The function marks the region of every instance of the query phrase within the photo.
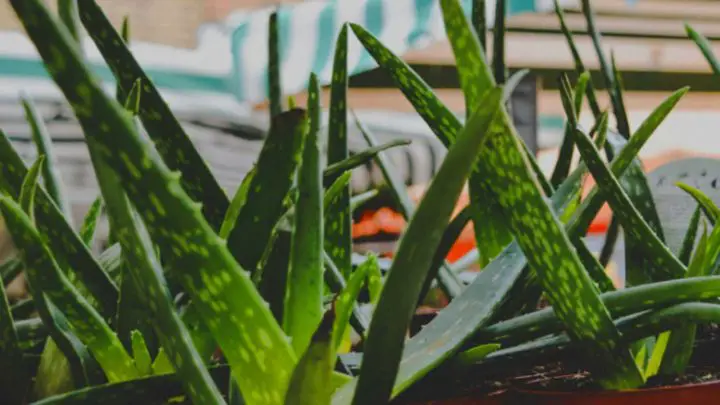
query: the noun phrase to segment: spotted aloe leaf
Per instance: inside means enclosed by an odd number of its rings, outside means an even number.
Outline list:
[[[56,161],[54,155],[52,145],[52,140],[43,120],[32,101],[27,97],[23,97],[22,102],[25,112],[26,118],[30,125],[33,141],[37,149],[39,155],[45,156],[46,161],[42,173],[44,185],[48,195],[55,203],[66,218],[72,219],[69,203],[67,197],[61,177],[55,166]]]
[[[35,209],[35,198],[39,176],[42,169],[45,158],[42,154],[36,160],[30,168],[23,182],[18,202],[23,209],[28,215],[33,223],[35,218],[34,207]]]
[[[271,119],[282,112],[282,95],[281,72],[280,37],[280,28],[278,22],[278,12],[274,11],[269,15],[268,34],[268,76],[267,80],[269,100],[270,106],[269,110]]]
[[[141,332],[137,330],[131,332],[132,349],[133,357],[140,376],[147,376],[152,374],[152,360],[144,338]]]
[[[495,118],[501,103],[501,89],[493,88],[478,102],[480,106],[457,139],[430,185],[400,241],[396,256],[390,269],[370,327],[368,338],[366,343],[362,368],[353,400],[353,405],[384,403],[390,398],[401,358],[405,334],[433,256],[442,236],[444,228],[449,220],[461,191],[481,148],[488,137],[491,124]]]
[[[310,120],[310,127],[305,140],[302,161],[297,180],[299,195],[295,208],[295,222],[292,232],[291,248],[283,324],[285,332],[292,340],[292,346],[299,357],[305,352],[323,316],[323,275],[324,271],[323,256],[323,193],[320,150],[318,135],[320,127],[320,90],[316,75],[312,74],[310,78],[308,100],[308,113]]]
[[[377,266],[377,262],[374,256],[370,256],[367,261],[360,265],[351,275],[341,293],[339,294],[335,303],[335,319],[333,329],[332,343],[334,350],[338,350],[342,342],[346,332],[349,320],[360,292],[373,266]]]
[[[276,118],[272,121],[269,134],[258,157],[255,167],[255,173],[250,181],[246,200],[237,214],[237,219],[227,239],[229,248],[240,265],[248,271],[255,273],[268,246],[277,223],[286,212],[285,200],[289,194],[301,160],[304,141],[304,132],[298,132],[297,121],[284,118]],[[298,110],[290,110],[296,112],[290,116],[299,117]]]
[[[579,257],[590,276],[597,285],[600,292],[614,291],[615,287],[613,283],[598,260],[588,248],[584,241],[580,240],[574,244]]]
[[[359,152],[343,160],[331,164],[325,169],[324,174],[327,178],[335,180],[342,172],[353,169],[366,163],[373,159],[379,153],[388,149],[396,147],[409,145],[411,142],[407,140],[394,140],[383,144],[374,146]]]
[[[710,43],[705,36],[700,33],[696,30],[689,24],[685,24],[685,30],[688,35],[696,44],[709,64],[712,70],[715,75],[720,75],[720,65]]]
[[[191,336],[175,309],[163,275],[163,270],[155,253],[153,244],[146,230],[133,210],[128,200],[117,176],[107,164],[102,155],[102,149],[95,139],[89,138],[88,144],[92,162],[103,198],[106,202],[110,224],[121,246],[127,264],[124,268],[123,293],[127,292],[133,301],[126,306],[142,308],[151,314],[153,328],[159,338],[163,348],[169,355],[170,362],[182,380],[189,396],[197,403],[220,404],[224,403],[221,395],[205,368],[205,361],[195,349]],[[147,353],[147,361],[138,363],[137,356],[135,362],[141,376],[147,375],[153,370]],[[136,350],[138,336],[152,334],[132,330],[130,334],[133,352]],[[141,316],[131,308],[129,315]],[[139,322],[144,331],[148,329],[146,324]],[[131,325],[139,323],[131,319],[127,322]],[[141,339],[146,352],[145,338]]]
[[[118,288],[94,258],[88,248],[73,229],[64,214],[59,210],[45,190],[41,187],[36,190],[35,205],[36,225],[45,242],[52,251],[55,259],[63,270],[68,272],[71,278],[77,277],[92,295],[98,303],[103,316],[110,318],[115,312],[118,299]],[[0,129],[0,159],[3,163],[0,167],[0,188],[13,198],[18,198],[27,170],[21,158],[5,134]]]
[[[20,405],[24,404],[28,386],[28,376],[25,370],[26,366],[23,362],[23,353],[20,347],[18,336],[8,300],[6,295],[4,286],[0,285],[0,389],[4,394],[4,400],[10,405]]]
[[[571,131],[577,126],[577,122],[581,109],[588,82],[590,76],[589,72],[584,72],[578,78],[573,95],[573,99],[571,103],[564,101],[564,105],[572,105],[573,108],[569,111],[566,110],[567,121],[565,127],[564,137],[560,148],[556,164],[551,177],[552,184],[556,186],[562,182],[569,174],[572,161],[574,148]],[[566,97],[567,93],[561,90],[561,96]]]
[[[99,155],[114,171],[147,227],[150,235],[161,251],[164,267],[182,282],[221,348],[234,373],[248,404],[272,404],[281,401],[284,396],[292,369],[296,362],[295,355],[284,334],[255,288],[247,273],[234,259],[230,252],[205,219],[200,209],[182,188],[177,174],[172,172],[162,161],[159,154],[138,132],[129,117],[118,103],[108,97],[70,43],[67,36],[40,1],[12,0],[12,4],[56,83],[66,96],[81,124],[88,140],[96,143]],[[306,132],[305,111],[292,110],[278,117],[275,123],[300,140]]]
[[[698,233],[700,222],[701,213],[702,213],[700,205],[698,205],[692,215],[688,225],[687,230],[678,254],[678,258],[683,264],[688,265],[692,254],[695,247],[696,237]]]
[[[103,205],[103,201],[101,197],[99,197],[94,200],[89,209],[83,221],[80,231],[80,235],[82,239],[86,245],[90,245],[94,237],[98,221],[102,212]]]
[[[657,272],[651,275],[654,280],[664,280],[683,277],[687,271],[686,267],[675,257],[648,225],[637,210],[610,170],[601,159],[599,153],[588,136],[577,129],[574,133],[575,142],[585,162],[610,205],[628,235],[632,235],[634,241],[638,243],[637,247],[656,265],[652,268],[657,271],[663,269],[663,273]]]
[[[72,330],[77,334],[79,339],[85,343],[103,369],[109,381],[122,381],[138,377],[132,360],[117,337],[102,318],[69,281],[56,265],[49,250],[45,245],[30,219],[15,202],[6,197],[0,197],[0,207],[15,244],[20,251],[24,261],[30,283],[34,283],[47,298],[63,312],[72,326]]]
[[[707,218],[709,219],[710,224],[714,226],[720,216],[720,208],[714,203],[712,199],[699,190],[691,186],[678,181],[677,186],[687,193],[697,202]]]
[[[256,172],[254,166],[246,175],[237,190],[225,215],[219,234],[221,238],[227,239],[234,227],[238,219],[239,214],[246,201],[250,186]]]
[[[333,373],[333,368],[335,364],[335,348],[333,347],[334,315],[332,311],[327,311],[317,329],[314,333],[307,349],[301,357],[292,375],[284,404],[289,405],[329,405],[334,386],[329,382]]]
[[[343,24],[336,41],[333,65],[333,71],[331,83],[327,148],[327,165],[330,166],[349,158],[347,134],[347,103],[348,69],[347,55],[348,51],[348,24]],[[350,189],[348,184],[325,214],[325,248],[345,278],[348,277],[352,268],[352,246],[350,198]],[[326,184],[332,183],[336,178],[331,177],[325,180]]]
[[[381,152],[376,155],[375,160],[381,170],[390,189],[391,194],[397,205],[406,222],[411,217],[415,209],[415,205],[411,199],[404,182],[399,176],[389,157],[385,153]],[[448,265],[442,261],[437,268],[437,272],[431,272],[426,281],[426,286],[429,286],[433,279],[437,279],[438,283],[451,300],[455,298],[463,291],[463,286],[459,279],[448,269]],[[378,146],[378,142],[368,128],[352,112],[357,127],[371,148]],[[435,278],[436,274],[440,276]]]
[[[169,108],[151,80],[142,69],[119,34],[94,0],[77,0],[82,23],[115,76],[119,85],[127,95],[138,78],[142,81],[142,91],[139,115],[149,136],[153,141],[164,161],[173,170],[178,170],[181,174],[182,186],[192,199],[201,203],[204,215],[213,228],[219,230],[230,202],[228,198],[193,145],[189,137]]]

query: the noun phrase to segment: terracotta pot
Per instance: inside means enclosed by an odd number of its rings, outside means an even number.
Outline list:
[[[582,392],[563,392],[519,390],[513,393],[513,403],[542,405],[546,404],[559,405],[627,405],[650,404],[654,405],[697,404],[708,404],[717,403],[720,396],[720,380],[704,383],[622,391]]]

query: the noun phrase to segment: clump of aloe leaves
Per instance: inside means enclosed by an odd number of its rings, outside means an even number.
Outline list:
[[[28,98],[24,102],[39,156],[28,169],[4,133],[0,132],[0,212],[18,253],[0,267],[4,283],[25,271],[32,298],[11,305],[3,292],[0,302],[0,392],[6,404],[105,403],[385,404],[440,366],[487,367],[528,362],[545,355],[580,347],[586,367],[601,386],[610,390],[640,387],[654,374],[683,374],[692,353],[697,324],[720,321],[720,277],[716,276],[720,239],[717,227],[693,240],[702,221],[716,223],[720,209],[698,190],[680,185],[699,202],[682,251],[673,253],[667,246],[637,153],[688,90],[680,89],[668,97],[632,134],[623,102],[622,81],[615,64],[604,57],[587,0],[583,4],[612,103],[607,112],[598,105],[591,76],[576,56],[577,80],[561,79],[561,94],[568,121],[556,169],[547,179],[513,128],[505,102],[524,72],[506,78],[503,41],[504,8],[498,8],[491,65],[484,54],[484,1],[476,1],[470,21],[457,0],[440,0],[467,107],[465,122],[458,119],[415,72],[362,27],[346,23],[336,40],[329,123],[322,123],[318,78],[309,77],[307,109],[283,107],[276,15],[270,17],[269,76],[271,127],[256,164],[229,199],[127,46],[129,23],[116,32],[94,0],[60,1],[60,17],[52,15],[41,0],[8,0],[82,126],[101,193],[77,231],[70,226],[66,196],[53,163],[50,136]],[[347,36],[355,35],[448,149],[448,154],[421,203],[414,207],[383,151],[403,142],[382,145],[357,121],[370,149],[351,156],[347,147]],[[354,262],[350,230],[351,210],[367,197],[349,195],[350,170],[372,159],[377,161],[408,224],[385,275],[373,254]],[[473,219],[483,269],[468,286],[443,259],[465,224]],[[76,41],[82,23],[117,78],[117,95],[108,96],[88,66]],[[414,337],[407,339],[408,326],[419,300],[436,284],[453,300]],[[628,255],[628,287],[617,291],[602,269],[619,228],[624,229]],[[581,239],[604,201],[610,204],[615,218],[603,254],[597,260]],[[348,350],[351,334],[361,339],[362,361],[358,377],[337,368],[339,354]],[[98,256],[91,252],[101,211],[108,213],[112,246]],[[453,219],[455,205],[466,181],[471,191],[471,206]],[[596,121],[588,132],[578,125],[578,116],[586,98]],[[582,199],[580,183],[591,174],[598,188]],[[577,148],[582,162],[574,169],[569,161]],[[563,22],[562,27],[576,57],[573,39]],[[553,307],[537,310],[542,295]],[[702,47],[702,36],[688,29]]]

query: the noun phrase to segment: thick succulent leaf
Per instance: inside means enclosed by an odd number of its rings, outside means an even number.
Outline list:
[[[72,219],[69,203],[61,177],[55,165],[56,161],[54,155],[52,145],[52,140],[43,120],[33,103],[28,97],[23,97],[22,102],[27,121],[30,125],[33,141],[37,149],[38,155],[45,156],[45,165],[42,172],[44,187],[50,197],[69,220]]]
[[[578,148],[585,162],[610,205],[614,214],[623,226],[625,233],[632,237],[645,256],[655,264],[650,275],[652,280],[664,280],[678,278],[685,276],[687,269],[671,252],[647,224],[628,197],[611,171],[602,160],[598,151],[588,136],[579,130],[575,130],[574,137]]]
[[[485,4],[486,0],[472,0],[471,18],[472,24],[475,31],[478,37],[480,44],[484,50],[486,46],[487,29],[486,14],[486,6]]]
[[[240,209],[236,222],[231,231],[227,240],[228,246],[241,267],[254,274],[268,246],[277,223],[287,210],[285,201],[290,192],[302,156],[305,134],[298,124],[299,110],[291,110],[295,113],[276,116],[272,121],[269,134],[262,147],[255,166],[255,173],[251,179],[246,200]],[[292,115],[296,120],[288,119]]]
[[[136,367],[141,377],[151,375],[152,371],[152,360],[144,338],[141,332],[137,330],[131,332],[132,352]]]
[[[253,167],[246,175],[243,179],[237,190],[225,215],[221,228],[219,232],[219,236],[224,239],[227,239],[237,222],[240,213],[246,201],[250,186],[257,170]]]
[[[86,344],[95,358],[102,367],[109,381],[121,381],[137,377],[137,373],[130,357],[115,334],[96,311],[78,292],[56,265],[49,250],[42,241],[38,231],[34,228],[30,219],[15,202],[6,197],[0,196],[0,207],[15,244],[21,253],[27,271],[28,279],[60,309],[66,316],[78,338]]]
[[[278,24],[278,13],[275,11],[269,15],[268,34],[268,91],[270,108],[269,109],[271,119],[282,112],[282,96],[281,73],[280,37]]]
[[[42,155],[38,157],[29,170],[23,182],[18,202],[21,207],[28,215],[31,221],[34,222],[35,215],[34,212],[35,204],[34,206],[36,192],[38,184],[38,179],[44,163],[44,157]]]
[[[381,152],[394,147],[409,145],[411,142],[407,140],[397,139],[380,145],[374,146],[359,152],[341,161],[338,161],[327,166],[327,167],[324,171],[324,176],[333,181],[344,172],[355,168],[365,164],[373,159],[378,154]]]
[[[345,287],[338,296],[335,305],[335,317],[332,340],[334,350],[338,350],[346,333],[348,324],[360,292],[372,268],[378,264],[375,256],[370,256],[367,260],[356,269],[351,275]]]
[[[15,257],[11,257],[5,260],[0,266],[0,275],[2,279],[3,286],[6,285],[16,278],[23,270],[22,261]]]
[[[620,177],[632,163],[636,157],[638,152],[655,130],[665,119],[689,89],[686,87],[676,91],[658,106],[643,122],[617,156],[613,160],[611,166],[612,171],[615,176]],[[577,215],[570,221],[573,231],[570,236],[578,237],[582,237],[586,232],[591,223],[604,203],[604,198],[600,195],[596,185],[590,192],[583,201]]]
[[[81,21],[115,76],[122,89],[128,94],[136,80],[142,79],[142,95],[140,99],[140,117],[145,129],[165,162],[172,170],[180,171],[182,187],[194,201],[202,203],[203,214],[214,229],[219,230],[230,202],[228,198],[193,145],[190,139],[150,79],[142,69],[119,34],[94,0],[78,0]]]
[[[354,405],[384,403],[390,398],[401,358],[405,334],[433,256],[442,236],[443,230],[449,220],[461,191],[481,148],[488,137],[490,127],[501,103],[501,90],[496,88],[488,92],[482,101],[481,106],[471,119],[453,146],[449,149],[448,154],[419,205],[399,243],[398,250],[388,275],[372,321],[365,349],[362,369],[353,401]]]
[[[330,97],[327,152],[327,166],[331,166],[349,158],[347,134],[347,103],[348,69],[347,55],[348,51],[347,24],[343,24],[337,39],[334,57]],[[352,269],[352,219],[350,205],[350,186],[344,188],[325,213],[325,248],[345,278],[348,277]],[[335,179],[331,177],[325,180],[327,184],[332,183]]]
[[[697,202],[712,226],[714,227],[720,215],[720,209],[714,202],[714,201],[701,191],[691,186],[679,181],[676,185],[691,196]]]
[[[92,255],[88,248],[73,229],[68,220],[52,201],[44,189],[41,187],[36,190],[35,205],[36,225],[44,240],[52,251],[55,259],[63,270],[71,272],[67,275],[73,279],[76,275],[99,304],[103,316],[110,318],[115,312],[119,294],[117,286],[104,271]],[[0,167],[0,188],[12,197],[19,198],[22,183],[27,173],[27,169],[18,153],[16,152],[7,136],[0,129],[0,159],[3,163]]]
[[[355,212],[359,207],[361,207],[379,195],[379,190],[375,189],[356,195],[352,196],[350,202],[351,212]]]
[[[98,221],[102,213],[103,203],[102,197],[97,197],[93,202],[85,216],[80,231],[80,235],[85,244],[89,246],[91,245],[94,237]]]
[[[307,349],[301,357],[292,375],[284,404],[289,405],[329,405],[334,386],[330,382],[335,362],[335,349],[333,345],[333,335],[334,315],[332,311],[328,311],[323,317],[321,322],[314,333]]]
[[[292,347],[299,356],[305,352],[323,316],[323,275],[324,271],[323,254],[323,193],[320,150],[318,135],[320,127],[320,91],[316,75],[312,74],[310,79],[308,101],[310,127],[305,142],[302,161],[297,180],[299,195],[296,205],[295,223],[292,232],[291,249],[283,323],[285,332],[292,340]]]
[[[710,66],[712,70],[715,75],[720,75],[720,63],[718,61],[710,43],[707,38],[697,31],[690,25],[686,23],[685,25],[685,29],[688,35],[696,44],[701,51]]]
[[[678,258],[684,265],[688,265],[695,246],[696,238],[699,228],[701,213],[701,208],[699,204],[693,213],[693,214],[689,222],[685,236],[682,245],[678,254]]]
[[[521,69],[512,74],[504,85],[503,88],[504,92],[503,96],[503,100],[507,103],[511,100],[512,95],[524,78],[530,73],[530,69]]]
[[[497,344],[487,344],[485,345],[481,345],[465,351],[461,353],[456,356],[455,361],[465,364],[471,365],[483,359],[492,353],[500,349],[501,346]]]
[[[578,256],[582,262],[588,273],[596,284],[600,292],[614,291],[615,287],[612,281],[607,274],[605,270],[593,253],[588,248],[584,241],[579,240],[574,243]]]
[[[129,91],[126,99],[124,102],[124,108],[134,116],[138,116],[140,114],[142,91],[142,79],[138,78],[133,82],[132,86]]]
[[[495,80],[498,85],[505,83],[506,76],[505,55],[505,28],[507,12],[507,6],[506,2],[502,1],[496,3],[495,12],[495,19],[493,29],[493,47],[492,68]]]
[[[80,41],[81,39],[80,25],[78,19],[78,15],[77,0],[57,0],[58,13],[63,23],[75,41]]]
[[[557,186],[566,178],[569,173],[573,157],[574,145],[572,141],[572,136],[571,131],[577,127],[577,120],[581,112],[581,108],[590,75],[589,72],[584,72],[578,78],[573,95],[572,103],[567,99],[568,95],[565,91],[559,92],[563,98],[563,105],[572,107],[571,111],[565,110],[567,118],[563,140],[559,150],[557,161],[551,177],[551,183]]]
[[[108,97],[69,43],[67,36],[41,2],[23,0],[10,2],[24,22],[27,31],[48,66],[53,78],[68,99],[88,138],[97,144],[100,155],[117,174],[124,190],[137,208],[153,240],[160,248],[164,266],[177,277],[190,294],[234,371],[245,398],[251,405],[277,403],[283,398],[296,358],[285,336],[255,288],[246,271],[236,262],[223,242],[215,233],[197,206],[181,187],[178,176],[165,165],[156,151],[137,131],[130,118],[118,103]],[[281,127],[302,140],[306,127],[305,113],[297,109],[277,117]],[[86,91],[76,92],[78,86]],[[143,101],[150,98],[144,93]]]
[[[25,364],[23,362],[23,353],[20,347],[18,335],[5,291],[4,286],[0,285],[0,391],[3,392],[3,400],[9,405],[23,405],[27,394],[28,382],[29,382]]]

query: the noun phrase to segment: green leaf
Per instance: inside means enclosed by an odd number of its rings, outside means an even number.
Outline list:
[[[305,352],[323,316],[323,275],[324,271],[323,258],[323,194],[320,153],[318,134],[320,126],[320,90],[316,75],[311,74],[309,88],[308,101],[310,128],[306,136],[302,162],[298,175],[299,196],[296,205],[295,223],[292,231],[291,250],[283,323],[285,332],[292,340],[292,347],[299,356]]]
[[[271,119],[282,112],[282,96],[281,73],[281,61],[279,37],[278,15],[278,11],[274,11],[269,15],[268,34],[268,91],[270,106],[270,117]]]
[[[355,392],[353,405],[385,403],[390,397],[401,357],[405,334],[432,258],[442,236],[442,231],[449,220],[466,179],[472,168],[479,151],[488,137],[490,127],[501,103],[501,89],[497,88],[488,93],[451,149],[434,178],[401,239],[373,318],[366,344],[362,369]]]
[[[17,277],[23,270],[22,261],[16,257],[12,257],[5,260],[0,266],[0,275],[2,278],[3,287],[9,283]]]
[[[257,170],[253,167],[246,175],[237,190],[225,215],[219,234],[220,238],[227,239],[237,222],[240,213],[246,201],[250,186]]]
[[[68,220],[60,211],[43,188],[38,188],[35,195],[36,217],[35,223],[45,242],[53,253],[54,258],[71,279],[77,277],[97,301],[104,317],[109,318],[114,315],[118,298],[118,288],[94,258],[86,245],[73,229]],[[20,156],[14,149],[10,141],[0,129],[0,159],[3,163],[0,167],[0,188],[12,197],[18,198],[27,170]]]
[[[368,191],[351,197],[350,204],[351,208],[351,212],[355,212],[359,207],[361,207],[368,202],[372,200],[379,195],[379,190],[375,189]]]
[[[36,108],[34,104],[29,97],[23,95],[22,102],[27,121],[30,125],[34,144],[37,148],[38,156],[45,156],[45,165],[42,172],[44,184],[46,190],[49,196],[57,205],[62,213],[70,220],[72,219],[70,207],[61,177],[55,166],[56,162],[52,148],[52,140],[43,120]],[[72,4],[74,0],[69,0]]]
[[[480,43],[483,49],[487,48],[486,47],[486,33],[487,29],[486,18],[486,11],[485,0],[473,0],[471,13],[472,23],[474,29],[478,37]]]
[[[503,99],[506,103],[510,102],[512,95],[515,91],[524,78],[530,73],[530,69],[521,69],[512,74],[504,85],[503,88],[504,92]]]
[[[324,172],[324,176],[329,179],[335,180],[340,175],[344,172],[355,168],[367,163],[375,157],[379,153],[388,149],[396,147],[409,145],[411,142],[407,140],[394,140],[380,145],[374,146],[359,152],[343,160],[328,165]]]
[[[496,2],[495,13],[495,19],[493,29],[493,53],[492,64],[495,81],[499,85],[505,83],[506,76],[505,59],[505,42],[506,9],[507,5],[505,1]]]
[[[152,360],[144,338],[141,332],[137,330],[131,331],[132,351],[135,365],[139,372],[141,377],[152,375]]]
[[[587,86],[590,76],[589,72],[584,72],[579,77],[574,92],[572,102],[568,99],[569,95],[566,91],[559,91],[563,100],[563,105],[567,107],[565,111],[567,118],[563,140],[559,150],[557,161],[551,177],[551,183],[557,186],[566,178],[570,171],[573,155],[574,147],[571,133],[577,126],[577,122],[581,109],[584,94],[586,93]]]
[[[328,167],[349,158],[347,134],[347,98],[348,76],[347,55],[348,49],[347,24],[343,24],[336,41],[330,95],[327,154],[327,163]],[[350,205],[350,187],[346,186],[328,208],[325,213],[325,249],[338,267],[343,276],[347,279],[352,269],[351,255],[352,251],[352,219]],[[327,185],[334,182],[335,178],[331,177],[325,180]]]
[[[576,144],[584,160],[611,207],[613,212],[625,229],[625,233],[637,243],[637,248],[642,250],[643,254],[654,264],[653,269],[647,269],[652,280],[664,280],[682,277],[687,273],[686,267],[676,258],[647,224],[628,197],[611,171],[601,159],[598,151],[590,139],[580,130],[574,131]]]
[[[612,72],[614,79],[614,96],[615,98],[613,108],[616,118],[616,123],[618,130],[623,137],[629,138],[631,132],[624,101],[623,90],[623,83],[621,75],[617,67],[614,53],[611,53],[611,60]]]
[[[78,15],[77,0],[57,0],[58,13],[63,23],[76,42],[80,45],[81,38],[80,25],[78,19]]]
[[[250,181],[246,199],[237,216],[237,221],[230,232],[227,244],[239,264],[254,275],[269,243],[276,225],[287,210],[284,201],[289,194],[301,160],[305,135],[297,120],[301,110],[292,110],[292,113],[276,116],[272,121],[269,134],[262,147],[255,166],[255,173]],[[293,120],[286,119],[291,116],[297,119]]]
[[[140,112],[142,89],[142,81],[139,77],[138,79],[134,81],[126,99],[124,102],[124,108],[134,116],[138,116]]]
[[[192,200],[202,203],[202,211],[214,230],[219,230],[230,201],[193,145],[192,141],[157,90],[153,83],[143,70],[107,17],[103,13],[95,0],[77,0],[79,5],[81,21],[107,63],[124,92],[128,93],[138,78],[142,83],[142,91],[139,114],[145,129],[168,167],[181,173],[181,184]],[[49,27],[39,31],[48,32]]]
[[[3,400],[9,405],[22,405],[26,403],[25,399],[29,382],[27,373],[25,372],[26,366],[23,362],[23,354],[19,345],[19,341],[12,314],[11,313],[4,286],[0,285],[0,389],[3,393]]]
[[[300,358],[291,378],[284,404],[289,405],[329,405],[334,386],[328,383],[331,379],[333,368],[335,364],[335,350],[332,337],[333,333],[334,316],[333,311],[329,311],[322,317],[322,321],[313,335],[308,348]]]
[[[28,215],[31,221],[34,222],[35,214],[35,205],[34,205],[38,179],[44,163],[44,156],[40,155],[33,164],[29,170],[23,182],[18,202],[21,207]]]
[[[31,220],[16,203],[5,196],[0,196],[0,207],[16,247],[20,250],[27,272],[28,279],[60,309],[67,317],[79,339],[85,343],[102,367],[109,381],[120,381],[135,378],[137,374],[131,359],[117,337],[97,312],[78,292],[56,265],[49,250],[42,241],[38,232],[33,226]]]
[[[487,344],[485,345],[477,346],[469,350],[464,351],[457,356],[456,361],[461,363],[470,365],[475,363],[483,359],[493,352],[499,350],[501,346],[497,344]]]
[[[720,75],[720,63],[717,59],[712,49],[710,42],[704,36],[694,29],[691,25],[686,23],[685,25],[685,29],[688,35],[696,44],[709,64],[712,70],[715,75]]]
[[[682,245],[678,254],[678,258],[684,265],[688,265],[695,245],[695,241],[699,228],[701,213],[701,208],[699,204],[693,213],[689,223],[687,229]]]
[[[175,371],[173,365],[169,359],[168,356],[162,347],[158,350],[158,354],[152,364],[153,375],[157,375],[170,374]]]
[[[598,260],[588,248],[584,241],[578,239],[574,244],[579,257],[590,276],[597,285],[600,292],[614,291],[615,287],[613,283]]]
[[[98,196],[91,205],[83,221],[80,231],[80,235],[83,241],[89,246],[91,245],[94,236],[98,221],[101,215],[103,206],[103,202],[102,197]]]
[[[678,182],[676,185],[691,196],[698,204],[707,217],[711,225],[714,226],[720,217],[720,208],[706,195],[702,191],[682,182]]]
[[[341,344],[346,332],[349,320],[351,316],[361,289],[371,270],[377,266],[377,262],[376,257],[371,255],[368,259],[359,266],[351,275],[345,287],[338,296],[335,305],[335,317],[332,340],[333,342],[333,350],[337,351]]]

